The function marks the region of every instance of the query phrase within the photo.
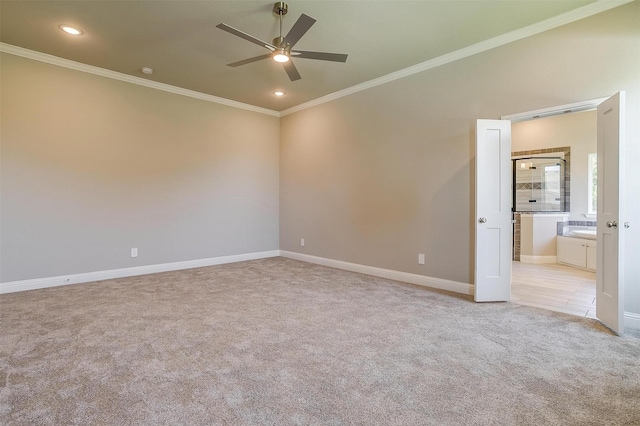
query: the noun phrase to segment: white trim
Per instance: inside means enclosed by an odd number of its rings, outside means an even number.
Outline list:
[[[629,312],[625,312],[624,315],[624,327],[627,328],[635,329],[640,330],[640,314],[633,313]]]
[[[584,111],[595,110],[597,106],[608,98],[604,97],[568,104],[519,113],[507,115],[501,117],[502,120],[509,120],[513,122],[517,122],[564,114],[571,112],[571,113]]]
[[[280,250],[280,256],[287,258],[353,272],[407,283],[465,294],[473,296],[474,286],[471,284],[404,272],[380,268],[330,259],[299,253]]]
[[[39,289],[104,280],[195,268],[252,260],[274,257],[278,256],[339,269],[422,286],[440,289],[473,296],[474,286],[470,284],[380,268],[328,259],[304,254],[279,250],[258,252],[194,260],[93,272],[35,279],[0,283],[0,294]],[[625,328],[640,329],[640,314],[624,312]]]
[[[0,52],[2,52],[54,65],[113,79],[143,86],[172,93],[237,108],[268,115],[280,117],[280,113],[276,111],[203,93],[170,85],[102,68],[81,63],[39,52],[0,42]]]
[[[600,0],[595,2],[537,23],[477,43],[447,54],[366,82],[333,93],[295,106],[280,112],[281,117],[306,109],[361,91],[450,63],[528,37],[574,22],[623,5],[634,0]]]
[[[556,256],[543,256],[523,255],[521,253],[520,258],[520,263],[539,264],[553,264],[557,263]]]
[[[53,287],[72,284],[76,284],[104,280],[142,275],[217,265],[279,256],[279,250],[268,251],[201,259],[160,264],[133,267],[76,274],[42,278],[0,283],[0,294]]]

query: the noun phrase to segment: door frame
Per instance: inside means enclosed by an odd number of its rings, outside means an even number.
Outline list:
[[[512,123],[557,115],[561,115],[567,113],[571,113],[598,109],[597,108],[598,105],[608,99],[610,97],[603,97],[579,102],[530,111],[507,115],[500,117],[501,120],[510,120]]]

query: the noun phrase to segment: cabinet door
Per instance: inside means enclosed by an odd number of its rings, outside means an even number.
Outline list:
[[[594,271],[596,270],[597,256],[597,246],[595,242],[587,242],[586,247],[586,268]]]
[[[579,239],[558,237],[558,246],[557,261],[560,263],[564,263],[584,268],[586,265],[586,244]]]

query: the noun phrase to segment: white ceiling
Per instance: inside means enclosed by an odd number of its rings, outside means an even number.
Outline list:
[[[263,48],[216,28],[221,21],[268,42],[278,35],[278,17],[272,13],[274,1],[193,1],[185,0],[163,1],[0,1],[0,42],[162,83],[277,111],[281,111],[424,62],[472,45],[568,12],[575,13],[596,0],[561,0],[385,1],[289,1],[289,12],[284,18],[283,33],[287,33],[302,12],[318,20],[296,45],[297,49],[350,54],[347,63],[338,63],[304,59],[293,59],[303,79],[291,83],[281,65],[271,60],[264,60],[236,68],[226,67],[228,63],[267,53]],[[84,31],[84,35],[77,37],[67,35],[57,27],[61,24],[76,26]],[[156,71],[150,77],[140,72],[145,65]],[[276,98],[272,93],[276,88],[285,91],[287,96]]]

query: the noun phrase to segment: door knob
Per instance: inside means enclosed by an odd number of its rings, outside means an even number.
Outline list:
[[[618,224],[617,225],[617,221],[607,221],[606,224],[607,227],[610,228],[617,228]]]
[[[479,223],[486,223],[487,219],[483,217],[479,218]]]

